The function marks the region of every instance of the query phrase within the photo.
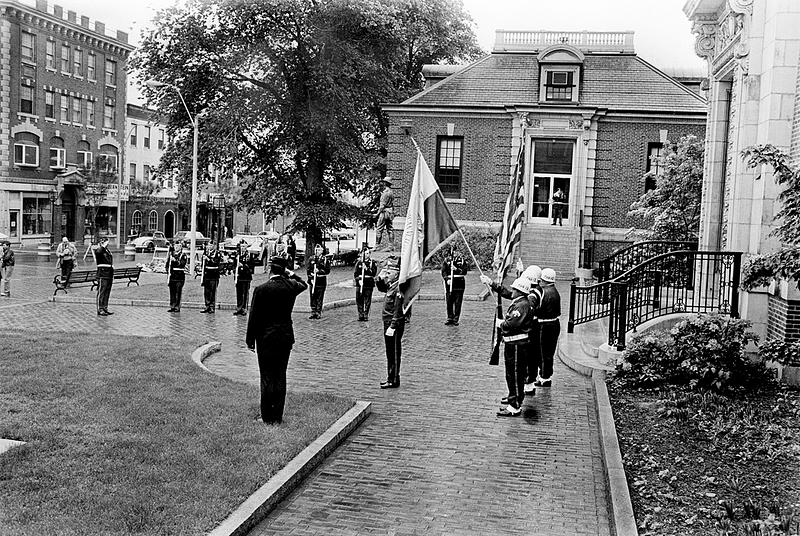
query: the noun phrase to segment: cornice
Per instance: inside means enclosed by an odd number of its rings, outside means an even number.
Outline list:
[[[0,0],[0,16],[36,28],[67,38],[73,39],[90,47],[117,55],[126,58],[136,48],[131,45],[120,41],[109,36],[102,35],[80,25],[59,19],[52,15],[39,11],[34,8],[6,0]]]

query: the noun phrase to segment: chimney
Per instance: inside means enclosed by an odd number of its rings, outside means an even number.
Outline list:
[[[85,16],[81,16],[81,26],[88,29],[90,25],[89,22],[89,17]]]
[[[97,21],[95,21],[95,32],[99,34],[104,35],[105,33],[105,27],[104,23]]]
[[[68,9],[67,14],[67,20],[72,23],[76,23],[76,12],[74,11],[69,11]]]
[[[117,30],[117,40],[127,44],[128,41],[128,33],[121,31]]]

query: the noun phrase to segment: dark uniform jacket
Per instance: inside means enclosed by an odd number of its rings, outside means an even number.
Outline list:
[[[542,287],[543,293],[542,299],[537,312],[537,316],[540,321],[552,320],[558,318],[561,314],[561,301],[559,292],[554,285],[547,285]]]
[[[266,282],[256,287],[253,293],[246,337],[246,343],[249,348],[254,347],[257,341],[260,345],[274,343],[294,344],[294,338],[292,320],[292,311],[296,297],[307,289],[306,283],[294,273],[291,277],[274,275]]]
[[[378,290],[382,292],[386,292],[382,314],[384,324],[388,323],[391,328],[395,329],[400,322],[405,320],[405,316],[403,313],[403,298],[402,294],[399,290],[399,282],[397,278],[389,282],[386,276],[387,272],[383,271],[378,277],[376,283]]]
[[[181,249],[171,250],[167,262],[168,262],[169,276],[169,282],[178,281],[185,281],[185,276],[186,274],[185,269],[188,262],[188,254],[183,253]]]
[[[204,257],[204,265],[203,282],[208,281],[219,280],[220,276],[221,267],[223,263],[223,257],[219,251],[215,251],[212,253],[205,252]]]
[[[330,260],[324,255],[322,256],[316,256],[312,257],[307,268],[308,284],[312,286],[314,279],[314,272],[316,266],[316,287],[327,286],[327,276],[330,272],[331,267],[330,264]]]
[[[106,247],[98,246],[94,252],[97,270],[97,275],[98,279],[113,279],[113,258],[111,253]]]
[[[528,333],[532,330],[534,312],[531,306],[528,296],[519,296],[512,301],[509,307],[504,320],[500,326],[503,336],[503,341],[507,344],[516,344],[527,343],[529,339]]]
[[[468,271],[468,266],[464,259],[457,255],[452,261],[452,264],[450,258],[446,258],[442,266],[441,273],[448,290],[450,290],[451,280],[452,277],[452,290],[465,290],[465,276]]]
[[[355,265],[354,274],[354,279],[356,288],[362,288],[362,267],[363,269],[363,289],[374,288],[375,284],[375,279],[378,269],[376,261],[370,259],[365,262],[361,260],[358,260]]]
[[[531,285],[531,291],[528,296],[532,308],[534,312],[534,319],[537,319],[538,309],[539,305],[540,305],[543,293],[542,287],[538,284]],[[510,299],[512,295],[512,290],[509,288],[493,282],[490,286],[493,291],[497,293],[503,298]]]
[[[254,270],[255,262],[248,251],[244,253],[237,253],[237,281],[243,282],[246,281],[252,281],[253,277],[252,276]]]

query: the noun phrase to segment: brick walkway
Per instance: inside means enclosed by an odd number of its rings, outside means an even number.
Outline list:
[[[374,308],[370,323],[357,322],[354,307],[328,311],[321,321],[308,321],[304,315],[295,314],[297,341],[288,370],[290,391],[326,390],[374,403],[372,416],[251,534],[566,534],[609,535],[608,501],[599,447],[596,417],[590,381],[557,363],[554,386],[526,402],[523,419],[501,419],[494,416],[504,390],[503,369],[486,365],[492,308],[489,302],[466,302],[460,327],[443,327],[444,302],[417,303],[405,338],[401,389],[381,391],[377,384],[386,377],[378,307]],[[93,305],[35,303],[12,300],[0,302],[0,328],[68,332],[78,340],[80,333],[101,330],[111,334],[162,336],[179,332],[198,342],[221,340],[224,351],[205,362],[214,373],[254,384],[258,376],[255,356],[242,347],[246,320],[221,313],[211,316],[188,310],[173,316],[160,308],[116,307],[114,317],[96,317]]]

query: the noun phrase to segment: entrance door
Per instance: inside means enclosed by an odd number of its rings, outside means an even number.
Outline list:
[[[165,237],[170,239],[174,237],[174,221],[175,219],[173,211],[167,211],[164,216],[164,231]]]
[[[19,210],[10,210],[9,214],[10,218],[9,229],[9,238],[14,239],[14,241],[19,241]]]
[[[531,181],[529,221],[533,223],[544,223],[552,221],[553,216],[557,216],[560,210],[562,219],[568,219],[569,213],[570,187],[573,165],[573,154],[574,142],[558,140],[534,140],[533,147],[533,161]],[[554,197],[560,189],[559,197],[563,202],[554,201]]]

